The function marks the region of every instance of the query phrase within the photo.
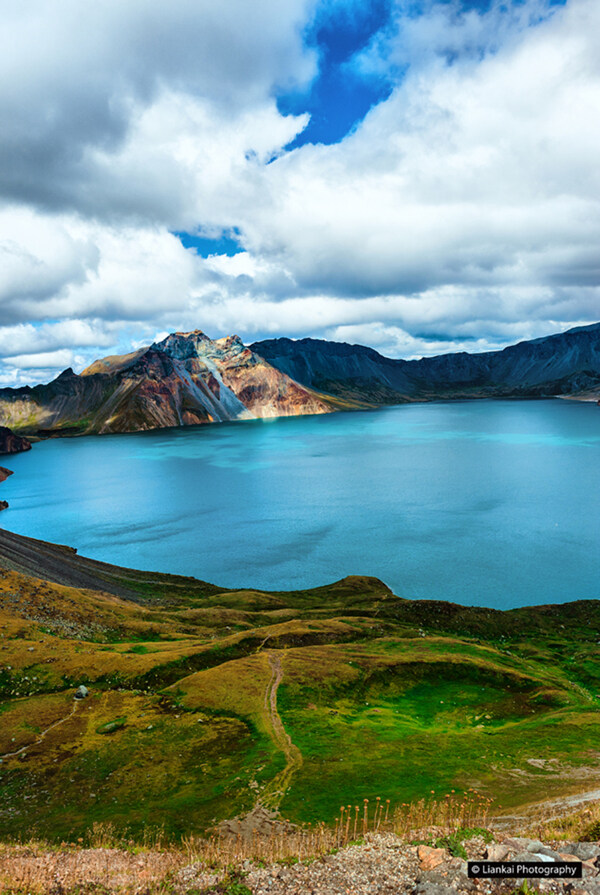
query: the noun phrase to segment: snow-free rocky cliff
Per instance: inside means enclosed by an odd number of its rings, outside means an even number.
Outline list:
[[[383,357],[371,348],[312,339],[273,339],[245,347],[238,335],[212,340],[201,331],[171,334],[161,341],[132,353],[99,359],[79,375],[68,369],[46,386],[0,389],[0,426],[8,426],[18,434],[39,436],[123,432],[233,420],[322,413],[386,403],[453,398],[567,396],[590,400],[600,399],[600,323],[511,346],[501,351],[476,354],[458,353],[411,361]]]
[[[592,399],[600,398],[600,323],[509,346],[501,351],[472,354],[461,352],[414,360],[392,359],[364,346],[310,339],[295,340],[280,338],[254,343],[250,348],[271,364],[308,387],[320,389],[330,394],[379,403],[398,403],[403,401],[472,397],[547,397],[556,395]]]
[[[0,423],[21,432],[39,435],[125,432],[223,421],[330,412],[333,408],[321,395],[297,383],[246,347],[236,335],[213,341],[200,330],[188,333],[173,333],[160,342],[127,355],[110,357],[96,361],[79,375],[68,369],[48,385],[0,390]]]

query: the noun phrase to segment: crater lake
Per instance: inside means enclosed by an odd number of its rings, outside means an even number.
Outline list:
[[[190,575],[230,588],[294,589],[321,585],[351,574],[378,576],[400,597],[448,600],[464,604],[502,608],[600,597],[600,406],[566,400],[484,401],[400,405],[371,411],[220,424],[119,435],[54,439],[35,444],[32,451],[2,460],[16,473],[1,486],[10,508],[2,513],[2,525],[13,532],[76,547],[81,554],[123,566]]]

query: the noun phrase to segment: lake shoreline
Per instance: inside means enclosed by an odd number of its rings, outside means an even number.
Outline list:
[[[138,438],[104,437],[45,441],[24,460],[13,454],[12,465],[17,473],[3,489],[12,506],[3,516],[4,527],[20,535],[72,544],[96,560],[120,566],[208,578],[230,588],[252,585],[263,590],[311,587],[355,573],[384,579],[400,596],[502,608],[597,597],[600,574],[593,550],[597,515],[590,504],[596,465],[588,455],[600,442],[599,418],[582,403],[555,401],[494,401],[409,404],[370,411],[258,421],[252,426],[204,426],[135,433]],[[553,583],[550,563],[565,584]]]

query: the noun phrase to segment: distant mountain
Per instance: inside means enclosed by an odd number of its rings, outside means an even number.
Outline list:
[[[336,409],[336,404],[298,383],[244,346],[239,337],[233,336],[213,341],[200,330],[188,333],[173,333],[160,342],[127,355],[110,357],[96,361],[79,375],[68,368],[49,384],[30,387],[0,389],[0,423],[22,433],[42,436],[136,431],[156,428],[191,425],[219,421],[323,413]]]
[[[233,420],[322,413],[379,404],[454,398],[571,396],[591,400],[600,397],[600,323],[508,347],[501,351],[472,354],[464,352],[410,361],[386,358],[368,347],[311,339],[294,340],[283,338],[258,342],[246,348],[237,335],[211,341],[203,332],[173,333],[160,342],[131,353],[97,360],[79,375],[68,369],[47,385],[0,389],[0,425],[15,431],[5,438],[5,450],[24,450],[29,446],[19,437],[124,432]]]
[[[541,338],[522,342],[499,351],[472,354],[461,352],[409,361],[384,357],[374,350],[363,346],[312,339],[293,340],[281,338],[256,342],[250,348],[281,371],[304,385],[336,396],[378,404],[420,400],[487,397],[525,397],[570,396],[592,400],[600,397],[600,323]]]

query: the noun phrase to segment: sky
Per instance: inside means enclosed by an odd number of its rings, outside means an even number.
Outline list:
[[[324,338],[370,345],[388,356],[409,358],[460,350],[485,351],[600,319],[600,2],[594,0],[220,0],[94,0],[0,0],[0,386],[49,381],[70,365],[78,372],[96,357],[131,350],[175,330],[203,329],[211,338],[236,333],[246,342],[279,336]]]

